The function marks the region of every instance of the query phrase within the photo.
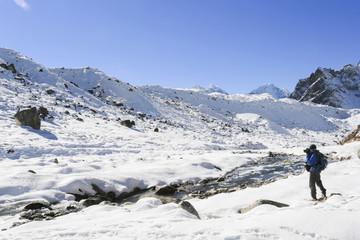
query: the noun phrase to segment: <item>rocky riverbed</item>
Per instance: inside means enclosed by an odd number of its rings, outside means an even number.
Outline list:
[[[290,154],[278,153],[270,153],[267,156],[259,158],[258,160],[238,167],[218,178],[207,179],[203,179],[197,182],[188,182],[181,184],[173,184],[162,186],[155,186],[148,189],[135,189],[131,192],[125,192],[116,197],[113,192],[104,192],[97,186],[93,184],[93,188],[97,193],[93,196],[82,196],[76,195],[76,201],[67,201],[55,203],[51,203],[44,201],[21,202],[10,204],[5,208],[0,211],[0,215],[14,215],[19,214],[19,220],[13,224],[13,227],[32,221],[46,220],[50,220],[56,217],[75,212],[92,205],[101,204],[108,204],[122,206],[135,202],[141,198],[150,196],[158,198],[164,203],[175,202],[182,206],[188,206],[188,202],[184,203],[187,199],[194,198],[198,198],[203,199],[217,194],[237,191],[249,187],[259,187],[265,184],[289,177],[291,175],[298,175],[304,172],[304,157]]]

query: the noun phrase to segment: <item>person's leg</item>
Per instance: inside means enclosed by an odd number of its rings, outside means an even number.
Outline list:
[[[323,195],[323,197],[326,197],[326,190],[323,185],[321,179],[320,173],[316,173],[316,184],[320,189]]]
[[[311,196],[313,199],[314,200],[318,199],[316,197],[316,189],[315,185],[316,181],[316,173],[312,171],[310,171],[309,185],[311,192]]]

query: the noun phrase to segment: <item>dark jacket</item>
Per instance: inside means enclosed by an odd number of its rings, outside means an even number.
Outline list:
[[[318,159],[316,152],[316,149],[315,151],[311,151],[311,152],[306,154],[306,156],[307,164],[311,167],[310,170],[311,171],[313,171],[317,173],[320,173],[320,170],[318,165],[317,164],[319,160]]]

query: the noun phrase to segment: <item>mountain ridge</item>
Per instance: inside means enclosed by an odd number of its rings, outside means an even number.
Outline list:
[[[360,85],[360,65],[356,66],[349,64],[344,66],[341,70],[336,71],[332,69],[322,68],[320,67],[313,73],[308,78],[300,79],[293,92],[289,97],[301,101],[307,101],[339,108],[360,108],[360,95],[359,91]]]

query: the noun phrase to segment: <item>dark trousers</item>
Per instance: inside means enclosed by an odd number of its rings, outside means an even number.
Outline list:
[[[314,199],[316,199],[316,188],[315,184],[319,187],[323,195],[326,196],[326,190],[323,185],[321,180],[320,173],[317,173],[313,171],[310,171],[309,188],[310,186],[311,192],[311,197]]]

